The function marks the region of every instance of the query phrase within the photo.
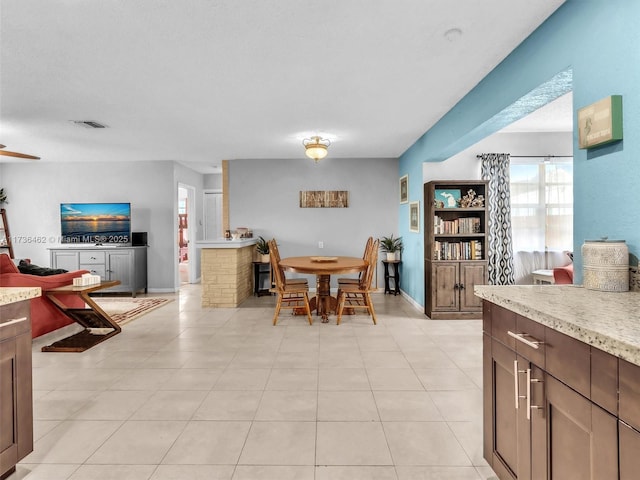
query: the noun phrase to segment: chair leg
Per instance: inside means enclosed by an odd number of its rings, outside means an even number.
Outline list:
[[[309,301],[307,293],[304,293],[303,297],[307,316],[309,324],[312,325],[313,322],[311,314],[311,310]]]
[[[281,308],[282,298],[282,294],[278,293],[277,304],[276,302],[275,312],[273,320],[273,326],[275,326],[277,322],[278,316]]]
[[[373,303],[370,297],[370,296],[369,292],[365,293],[365,301],[368,306],[369,311],[371,314],[374,325],[377,325],[377,322],[375,313]]]
[[[342,315],[346,299],[345,297],[345,293],[344,291],[340,291],[337,301],[338,302],[337,311],[337,321],[336,325],[340,325]]]

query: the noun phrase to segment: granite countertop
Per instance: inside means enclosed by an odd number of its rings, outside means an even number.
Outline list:
[[[229,240],[222,238],[223,239],[209,240],[204,240],[195,242],[197,248],[241,248],[254,245],[256,244],[257,240],[256,238],[246,238],[234,240]]]
[[[640,292],[626,292],[620,293],[595,291],[572,285],[497,286],[477,285],[473,291],[477,296],[597,348],[640,366]]]
[[[5,305],[25,300],[27,300],[41,296],[41,287],[0,287],[0,305]]]

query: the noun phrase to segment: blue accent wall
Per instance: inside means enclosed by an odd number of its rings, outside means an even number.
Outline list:
[[[399,175],[410,174],[410,200],[421,199],[421,213],[424,207],[422,188],[422,163],[445,160],[558,96],[569,87],[573,88],[574,116],[577,109],[613,94],[620,94],[623,98],[623,141],[596,149],[578,150],[577,135],[574,130],[574,221],[575,283],[582,283],[582,258],[579,250],[584,240],[604,237],[626,240],[632,255],[640,256],[640,202],[635,196],[640,180],[640,30],[637,25],[640,14],[640,2],[625,0],[568,0],[499,65],[400,157]],[[405,241],[402,281],[403,290],[418,303],[424,306],[424,259],[423,224],[419,235],[409,232],[408,206],[400,205],[399,231]]]

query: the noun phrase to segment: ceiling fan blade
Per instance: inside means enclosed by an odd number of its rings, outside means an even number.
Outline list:
[[[4,150],[0,150],[0,155],[15,157],[20,158],[36,160],[40,159],[40,157],[25,154],[14,152]]]

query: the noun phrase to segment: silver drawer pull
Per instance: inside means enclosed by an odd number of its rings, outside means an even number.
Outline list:
[[[7,322],[3,323],[0,324],[0,328],[6,327],[12,325],[23,322],[27,320],[27,317],[20,317],[22,318],[13,319]]]
[[[529,340],[523,337],[528,336],[530,336],[526,333],[516,333],[509,331],[507,331],[508,335],[525,344],[531,347],[531,348],[538,349],[540,345],[545,343],[540,341],[533,339],[535,340]]]

